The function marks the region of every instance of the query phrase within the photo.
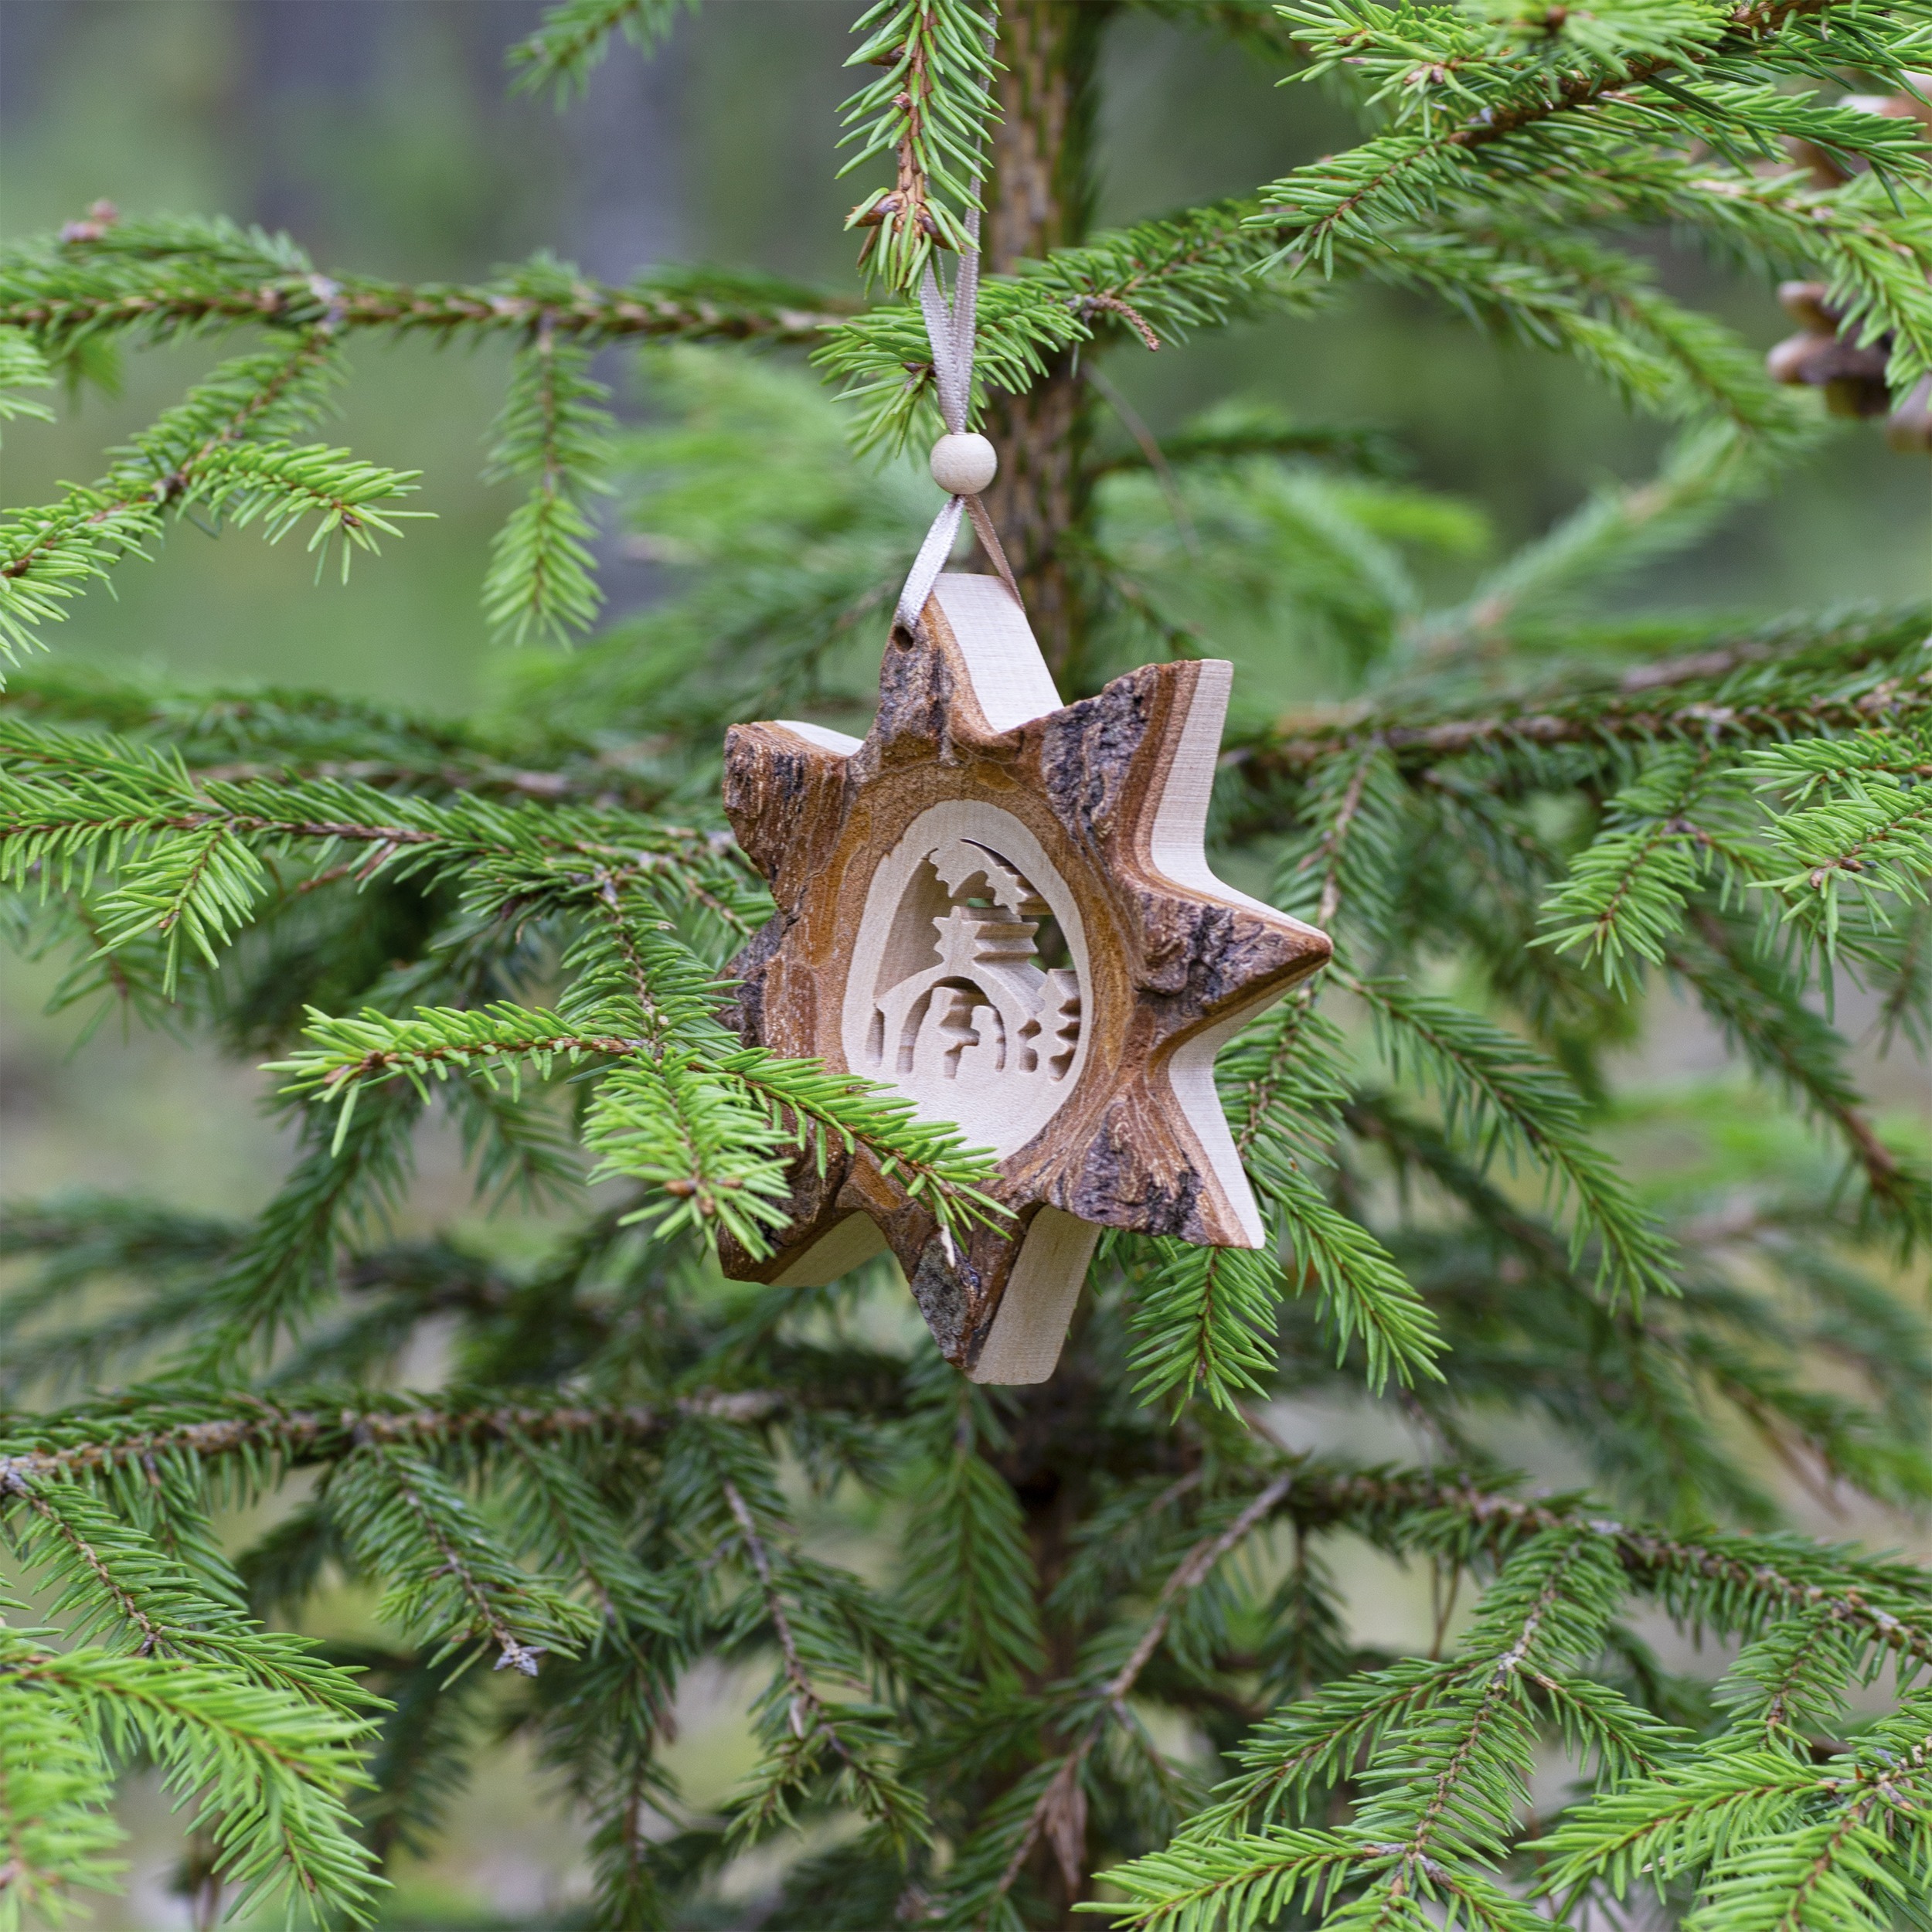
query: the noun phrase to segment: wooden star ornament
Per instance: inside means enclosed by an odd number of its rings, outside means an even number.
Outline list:
[[[889,1247],[947,1358],[978,1382],[1022,1384],[1050,1376],[1100,1230],[1111,1226],[1212,1246],[1259,1247],[1265,1233],[1214,1089],[1217,1049],[1330,954],[1325,934],[1222,883],[1207,867],[1202,837],[1233,668],[1214,660],[1151,665],[1119,678],[1093,698],[1063,706],[1019,604],[998,577],[940,575],[915,631],[896,624],[882,666],[879,713],[862,741],[808,723],[736,726],[727,736],[725,805],[740,843],[768,877],[778,910],[733,962],[733,1019],[746,1042],[889,1084],[998,1158],[992,1194],[1011,1218],[954,1243],[865,1150],[800,1156],[791,1175],[790,1218],[766,1257],[727,1247],[726,1273],[783,1287],[825,1284]]]

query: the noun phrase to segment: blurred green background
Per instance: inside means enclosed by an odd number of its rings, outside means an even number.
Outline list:
[[[104,196],[129,213],[218,212],[291,231],[323,266],[410,278],[471,277],[545,246],[604,278],[680,257],[855,287],[834,151],[853,0],[714,0],[650,66],[621,49],[570,114],[506,91],[503,51],[534,23],[533,0],[0,0],[0,233],[54,227]],[[508,502],[478,478],[508,352],[362,345],[333,437],[370,460],[423,471],[417,507],[435,514],[340,583],[316,584],[301,549],[177,527],[155,562],[128,564],[51,638],[65,656],[158,679],[326,685],[430,711],[461,712],[488,697],[498,665],[477,602],[489,539]],[[1607,477],[1641,478],[1662,437],[1562,362],[1401,298],[1369,291],[1312,323],[1266,325],[1109,362],[1110,376],[1158,434],[1230,393],[1277,401],[1301,420],[1375,426],[1406,451],[1416,481],[1464,498],[1489,521],[1493,557],[1547,526]],[[165,1039],[103,1032],[77,1051],[73,1020],[40,1013],[53,973],[9,958],[0,986],[0,1185],[16,1197],[82,1185],[153,1191],[185,1206],[246,1212],[273,1185],[284,1148],[253,1107],[264,1080]],[[1889,454],[1874,429],[1856,425],[1695,554],[1650,571],[1628,594],[1641,604],[1753,613],[1932,593],[1932,463]],[[1321,93],[1182,29],[1131,15],[1114,32],[1106,79],[1100,219],[1124,220],[1184,201],[1244,191],[1347,139],[1347,123]],[[473,1794],[451,1851],[406,1876],[406,1916],[543,1912],[570,1895],[579,1852],[573,1835],[512,1764]],[[90,395],[51,425],[17,427],[5,450],[5,500],[36,502],[167,404],[217,353],[203,342],[134,356],[117,397]],[[1768,288],[1713,267],[1656,237],[1665,284],[1767,345],[1787,328]],[[679,1756],[700,1803],[743,1767],[730,1684],[693,1685]],[[100,1922],[143,1928],[186,1923],[165,1884],[171,1835],[158,1798],[136,1793],[134,1886]],[[421,1226],[471,1213],[454,1148],[430,1143],[408,1216]],[[1715,1071],[1716,1046],[1664,1014],[1634,1077]],[[1366,1638],[1401,1641],[1427,1612],[1421,1587],[1389,1575],[1364,1591]],[[651,597],[656,574],[610,548],[610,586],[618,611]],[[1874,1083],[1886,1104],[1925,1107],[1924,1070],[1895,1064]],[[600,371],[624,390],[625,361],[612,353]]]

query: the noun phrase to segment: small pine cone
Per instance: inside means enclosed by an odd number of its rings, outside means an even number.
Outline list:
[[[90,205],[85,219],[66,223],[60,231],[60,239],[64,244],[100,241],[119,219],[119,210],[113,202],[100,199]]]
[[[1826,190],[1842,185],[1855,174],[1865,172],[1864,163],[1849,162],[1847,157],[1828,151],[1798,138],[1787,138],[1782,144],[1790,160],[1806,168],[1815,185]],[[1928,136],[1932,136],[1932,104],[1909,94],[1849,94],[1841,97],[1834,105],[1887,118],[1916,120]],[[1921,92],[1932,97],[1932,76],[1914,73],[1907,77]]]
[[[1932,452],[1932,376],[1921,378],[1890,418],[1886,427],[1886,440],[1892,447],[1903,453]]]
[[[1884,416],[1891,408],[1891,399],[1886,377],[1890,347],[1889,335],[1863,346],[1840,334],[1842,314],[1826,301],[1826,285],[1814,282],[1787,282],[1777,291],[1781,304],[1801,325],[1801,332],[1777,344],[1766,355],[1767,372],[1778,383],[1822,388],[1831,413],[1862,417]]]

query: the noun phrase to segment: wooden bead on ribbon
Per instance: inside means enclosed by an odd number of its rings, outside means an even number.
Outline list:
[[[1016,604],[1023,601],[981,495],[997,471],[997,454],[988,440],[969,430],[979,263],[979,215],[975,209],[966,218],[968,245],[961,252],[952,297],[947,299],[933,264],[927,265],[918,294],[929,338],[937,403],[947,432],[935,445],[930,461],[934,480],[949,492],[917,556],[896,605],[896,621],[910,632],[917,632],[926,604],[952,548],[962,511],[969,517],[982,547]]]

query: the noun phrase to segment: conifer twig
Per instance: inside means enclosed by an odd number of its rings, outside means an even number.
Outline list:
[[[0,1455],[0,1491],[24,1495],[34,1483],[66,1476],[106,1473],[180,1454],[199,1460],[272,1454],[293,1468],[314,1466],[341,1459],[361,1444],[438,1446],[579,1439],[647,1443],[660,1438],[682,1420],[699,1417],[745,1424],[776,1418],[796,1403],[795,1396],[773,1389],[681,1396],[659,1405],[502,1404],[473,1410],[430,1406],[373,1408],[286,1406],[254,1396],[242,1413],[119,1434],[93,1419],[83,1439],[68,1446],[10,1450]]]
[[[1125,1660],[1094,1693],[1094,1713],[1080,1740],[1066,1753],[1029,1815],[1012,1854],[991,1895],[995,1901],[1009,1893],[1043,1832],[1049,1831],[1056,1815],[1066,1810],[1083,1765],[1111,1721],[1126,1721],[1125,1701],[1164,1641],[1175,1609],[1185,1594],[1199,1587],[1222,1560],[1236,1547],[1277,1508],[1294,1488],[1298,1474],[1291,1470],[1279,1476],[1244,1507],[1226,1528],[1196,1543],[1169,1574],[1147,1624]],[[1063,1852],[1060,1859],[1071,1885],[1077,1883],[1083,1859]]]
[[[738,1487],[727,1477],[720,1485],[747,1556],[757,1576],[766,1614],[779,1647],[786,1679],[791,1685],[794,1702],[793,1729],[803,1735],[804,1727],[798,1713],[800,1705],[810,1713],[811,1727],[827,1736],[836,1753],[849,1765],[852,1757],[835,1723],[828,1721],[828,1713],[804,1665],[777,1583],[770,1554]]]
[[[328,296],[319,296],[313,274],[204,277],[172,263],[92,293],[56,294],[0,275],[0,327],[21,329],[56,346],[105,334],[134,330],[155,334],[257,323],[301,328],[325,318],[336,337],[360,330],[434,336],[509,333],[520,337],[543,325],[569,340],[682,339],[813,344],[850,311],[839,298],[800,291],[768,296],[753,278],[717,277],[713,287],[688,277],[688,293],[673,281],[660,293],[646,283],[628,291],[574,277],[554,291],[509,285],[404,284],[347,274],[328,277]]]

